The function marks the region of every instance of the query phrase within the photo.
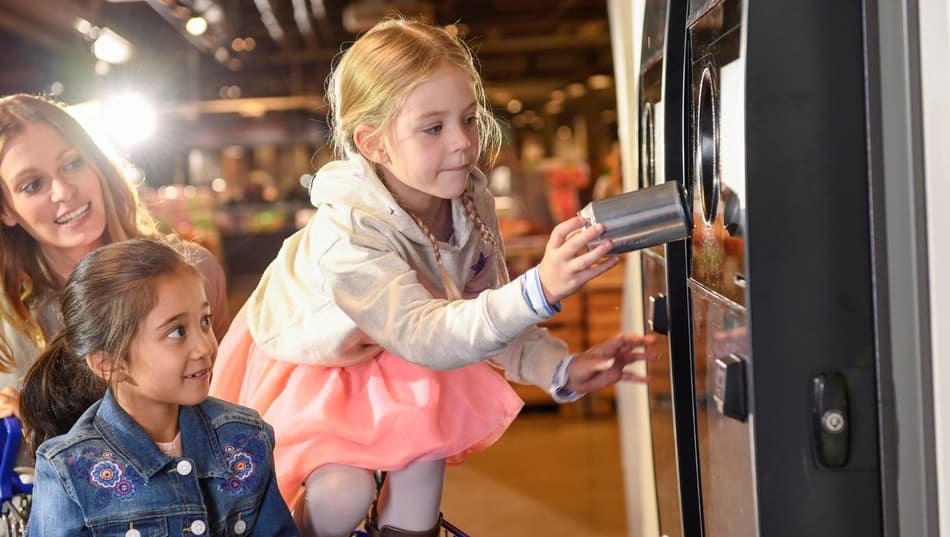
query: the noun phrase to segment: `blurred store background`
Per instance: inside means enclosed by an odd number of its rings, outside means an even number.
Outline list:
[[[285,236],[308,219],[309,205],[298,180],[331,158],[326,138],[325,79],[339,50],[380,19],[393,13],[454,25],[477,54],[490,101],[508,126],[509,146],[488,173],[496,195],[514,272],[522,271],[538,252],[540,238],[557,222],[573,215],[594,193],[598,177],[603,176],[598,192],[614,192],[609,179],[618,180],[619,163],[614,157],[617,116],[607,9],[603,0],[461,2],[293,0],[7,0],[0,7],[0,46],[5,50],[0,95],[20,92],[46,94],[66,103],[91,131],[130,162],[153,212],[170,228],[200,241],[220,255],[231,276],[257,275]]]
[[[325,79],[339,50],[380,19],[393,13],[455,26],[476,53],[490,102],[508,127],[508,144],[498,161],[486,170],[495,194],[513,276],[539,261],[551,226],[571,216],[592,198],[622,192],[617,137],[618,114],[607,0],[428,1],[372,0],[4,0],[0,5],[1,93],[45,94],[67,104],[88,129],[130,165],[128,171],[161,225],[207,246],[221,261],[229,277],[232,314],[236,312],[285,237],[303,225],[313,212],[299,180],[331,158],[326,136]],[[528,410],[501,444],[449,473],[445,511],[474,535],[626,535],[618,434],[612,390],[558,409],[540,389],[521,389]],[[617,269],[567,301],[550,329],[578,351],[619,331],[623,269]]]

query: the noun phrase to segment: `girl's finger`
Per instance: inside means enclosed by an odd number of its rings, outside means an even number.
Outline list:
[[[566,236],[564,243],[564,248],[569,248],[573,251],[586,250],[589,243],[603,234],[605,227],[601,224],[596,224],[571,235]]]
[[[561,223],[554,227],[550,236],[549,242],[556,247],[562,246],[567,238],[573,232],[582,228],[588,222],[580,216],[576,216]],[[594,229],[599,227],[600,231],[596,234],[603,233],[603,225],[599,224],[590,228]]]
[[[649,377],[640,375],[634,373],[628,372],[624,372],[622,376],[622,381],[628,381],[642,383],[647,383],[650,381]]]
[[[582,284],[593,279],[603,273],[617,265],[619,262],[619,257],[615,256],[610,256],[601,263],[596,264],[583,269],[576,272],[574,281]]]
[[[579,255],[573,255],[568,264],[568,270],[579,271],[589,267],[594,266],[597,261],[604,258],[609,259],[616,257],[619,261],[619,256],[609,256],[608,252],[613,248],[613,244],[611,240],[606,240],[590,251],[585,251]],[[576,254],[576,250],[572,252]]]

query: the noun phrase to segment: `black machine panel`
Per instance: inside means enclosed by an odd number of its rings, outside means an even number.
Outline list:
[[[644,186],[670,180],[682,181],[690,193],[694,224],[693,238],[641,254],[647,328],[663,327],[662,358],[650,374],[667,375],[672,414],[658,406],[660,387],[650,387],[661,534],[699,536],[874,536],[883,534],[872,284],[865,78],[864,17],[863,4],[817,0],[693,0],[689,2],[648,2],[645,32],[656,40],[655,22],[647,19],[666,3],[662,58],[645,45],[640,81],[640,184]],[[676,485],[662,469],[656,434],[673,432],[676,445]],[[670,524],[671,493],[678,488],[679,524]]]

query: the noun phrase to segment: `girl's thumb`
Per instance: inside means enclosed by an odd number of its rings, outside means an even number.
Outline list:
[[[605,371],[609,369],[613,366],[615,362],[615,358],[611,358],[600,362],[594,365],[593,370],[598,371]]]

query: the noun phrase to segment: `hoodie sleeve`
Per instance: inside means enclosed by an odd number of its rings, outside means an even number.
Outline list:
[[[497,289],[485,290],[472,299],[451,301],[434,297],[418,279],[415,271],[381,233],[351,228],[351,233],[334,233],[336,238],[317,258],[326,288],[339,308],[344,312],[372,339],[385,348],[411,362],[433,369],[452,369],[487,359],[500,354],[527,329],[547,318],[533,311],[523,297],[521,284],[517,279]],[[352,227],[351,216],[324,206],[317,217],[326,218],[325,225]]]

